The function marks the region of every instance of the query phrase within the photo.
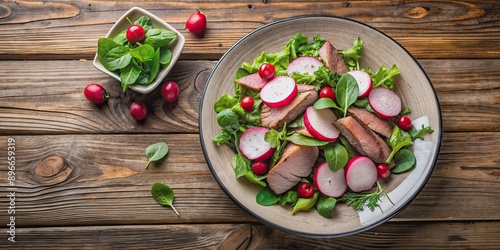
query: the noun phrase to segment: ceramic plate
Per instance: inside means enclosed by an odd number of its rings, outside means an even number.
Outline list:
[[[201,143],[207,163],[213,175],[221,187],[234,202],[260,221],[268,225],[293,234],[311,237],[337,237],[355,234],[372,228],[385,222],[399,213],[418,195],[431,175],[438,156],[441,139],[441,122],[440,109],[436,94],[429,79],[417,61],[400,45],[393,39],[379,31],[363,23],[343,18],[328,16],[305,16],[280,20],[261,27],[244,36],[227,51],[216,65],[207,82],[202,99],[199,121]],[[418,141],[411,147],[417,159],[417,166],[409,173],[391,176],[390,180],[381,182],[385,187],[393,203],[383,196],[379,207],[373,212],[367,209],[359,213],[342,203],[338,203],[331,218],[322,217],[313,209],[292,215],[290,206],[262,206],[256,203],[255,197],[261,187],[250,183],[244,178],[236,179],[231,163],[234,152],[225,145],[219,147],[211,139],[222,131],[216,120],[216,114],[213,108],[215,101],[222,95],[227,93],[234,94],[233,85],[236,71],[244,61],[251,62],[264,51],[271,53],[281,51],[287,42],[299,32],[312,39],[316,34],[329,41],[339,50],[350,48],[357,37],[361,38],[364,43],[364,50],[360,61],[362,68],[378,69],[382,65],[391,66],[395,63],[400,70],[395,91],[401,96],[404,107],[411,107],[410,118],[414,119],[414,125],[419,127],[423,124],[430,125],[435,132],[426,136],[424,141]]]

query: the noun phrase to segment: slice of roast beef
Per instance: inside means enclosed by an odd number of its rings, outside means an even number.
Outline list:
[[[251,74],[238,79],[235,81],[240,85],[249,88],[255,91],[260,91],[262,88],[267,82],[267,80],[262,79],[257,72],[253,74]]]
[[[346,116],[348,117],[341,118],[334,122],[333,124],[357,151],[361,154],[367,156],[371,159],[376,163],[384,163],[388,157],[391,151],[389,147],[381,137],[376,134],[376,133],[360,124],[357,120],[350,116]]]
[[[314,86],[310,85],[302,84],[298,84],[298,94],[292,102],[286,106],[279,108],[271,108],[264,104],[262,105],[261,119],[262,125],[266,127],[277,128],[282,127],[285,122],[288,123],[294,120],[301,114],[318,99],[318,94]]]
[[[284,193],[300,182],[302,178],[309,176],[316,161],[319,154],[319,150],[318,147],[304,146],[297,145],[289,142],[283,150],[282,156],[276,165],[268,172],[267,181],[270,189],[277,195]]]
[[[349,114],[353,117],[359,122],[365,125],[372,130],[377,133],[387,138],[390,137],[392,130],[392,126],[388,120],[384,120],[379,117],[375,114],[370,112],[363,108],[359,108],[352,106],[347,109]]]
[[[333,73],[337,73],[341,75],[342,75],[348,72],[347,68],[343,59],[338,52],[334,47],[329,41],[326,41],[323,45],[318,52],[325,64]]]

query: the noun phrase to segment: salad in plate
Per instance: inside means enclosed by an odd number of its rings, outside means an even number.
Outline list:
[[[434,132],[429,126],[416,129],[408,116],[410,108],[404,106],[399,96],[394,90],[399,72],[396,64],[389,68],[383,65],[375,71],[359,64],[363,51],[363,42],[359,37],[354,40],[351,48],[337,50],[330,41],[325,40],[318,34],[311,39],[298,32],[285,45],[282,51],[271,53],[264,51],[251,62],[244,62],[235,73],[234,84],[234,94],[224,94],[213,104],[221,131],[213,140],[218,146],[227,145],[235,152],[231,162],[237,179],[243,178],[262,187],[256,196],[256,203],[266,206],[278,204],[291,207],[293,213],[314,208],[324,217],[331,217],[337,202],[344,202],[359,212],[367,208],[373,211],[385,192],[380,180],[388,180],[391,175],[410,171],[416,164],[415,156],[408,148],[417,139],[423,140],[423,134]]]

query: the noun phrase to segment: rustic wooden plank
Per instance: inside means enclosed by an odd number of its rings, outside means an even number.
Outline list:
[[[35,226],[92,225],[182,223],[217,223],[256,222],[253,218],[235,204],[221,189],[212,176],[203,156],[198,136],[194,134],[177,135],[165,134],[140,134],[136,135],[66,135],[14,136],[16,152],[16,214],[20,219],[16,222],[20,227]],[[428,183],[419,195],[404,212],[397,216],[393,221],[441,220],[445,221],[500,220],[498,211],[500,190],[500,148],[493,145],[500,145],[500,132],[485,133],[445,133],[437,165]],[[150,188],[157,181],[171,186],[175,193],[174,205],[180,214],[178,218],[169,207],[159,206],[151,197]],[[162,162],[152,164],[147,171],[144,167],[147,160],[144,152],[145,146],[158,141],[166,141],[170,147],[169,156]],[[66,162],[61,168],[53,163],[39,165],[47,156],[59,156]],[[0,204],[8,204],[7,183],[2,181],[0,185]],[[0,152],[7,152],[7,136],[0,136]],[[8,171],[0,171],[0,180],[7,180]]]
[[[500,34],[500,26],[499,5],[494,1],[441,1],[437,2],[421,1],[316,1],[312,2],[292,1],[188,1],[152,1],[139,3],[128,1],[25,1],[8,0],[0,2],[0,57],[7,59],[83,59],[91,59],[95,53],[97,39],[104,36],[115,21],[131,7],[138,6],[149,10],[171,24],[186,36],[187,41],[182,58],[197,59],[218,59],[230,46],[247,33],[265,24],[284,18],[301,15],[333,15],[345,17],[364,22],[392,36],[418,58],[499,58],[500,52],[498,41]],[[186,19],[197,9],[202,9],[208,17],[208,28],[203,37],[195,36],[183,30]]]
[[[197,133],[199,104],[205,83],[215,63],[214,61],[187,61],[183,60],[178,62],[165,80],[174,80],[180,85],[181,91],[180,98],[176,105],[168,104],[163,101],[159,89],[147,95],[138,94],[130,90],[122,94],[118,81],[95,69],[89,61],[0,61],[0,90],[0,134],[8,135],[21,134],[109,133]],[[499,131],[500,113],[500,90],[497,85],[500,80],[500,60],[419,60],[428,74],[437,92],[442,110],[444,131]],[[107,104],[97,106],[90,103],[83,96],[83,87],[92,82],[101,83],[108,91],[111,97]],[[129,105],[134,100],[143,100],[150,109],[150,113],[144,122],[136,122],[129,114]]]
[[[103,226],[20,228],[16,229],[16,243],[9,242],[6,244],[12,249],[66,249],[70,248],[85,249],[115,249],[119,248],[136,249],[279,249],[371,249],[375,248],[418,249],[430,248],[473,249],[494,249],[500,247],[500,221],[486,222],[434,222],[430,223],[406,222],[389,222],[363,233],[340,238],[331,238],[313,239],[296,236],[262,225],[234,224],[190,224],[119,226]]]

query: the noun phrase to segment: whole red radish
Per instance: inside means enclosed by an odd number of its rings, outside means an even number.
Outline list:
[[[410,118],[406,116],[401,116],[397,121],[397,123],[398,127],[406,131],[410,130],[412,126],[412,122]]]
[[[173,102],[177,100],[179,95],[179,88],[177,84],[175,82],[171,81],[167,81],[162,85],[161,90],[162,97],[168,102]]]
[[[313,196],[314,192],[314,188],[310,183],[304,182],[300,182],[302,183],[299,183],[297,190],[299,197],[304,198],[308,198],[312,196]]]
[[[197,12],[193,14],[187,19],[185,28],[186,27],[191,33],[200,33],[204,31],[206,27],[207,23],[207,21],[206,17],[202,12],[198,11]]]
[[[259,67],[258,72],[259,76],[263,79],[265,80],[269,80],[273,78],[275,75],[275,66],[269,63],[264,63]]]
[[[377,177],[381,179],[386,179],[390,176],[391,172],[388,166],[384,164],[378,164],[377,167]]]
[[[134,101],[130,106],[130,113],[134,119],[138,120],[142,120],[146,117],[147,113],[147,108],[143,103],[139,101]]]
[[[250,96],[247,96],[243,97],[240,103],[241,107],[246,111],[249,112],[253,110],[254,103],[254,99]]]
[[[142,26],[136,24],[129,26],[129,27],[126,32],[126,37],[129,42],[133,44],[137,43],[138,42],[142,42],[145,38],[145,30]]]
[[[109,97],[109,96],[103,86],[100,85],[96,83],[94,83],[87,85],[84,89],[84,95],[88,100],[94,104],[101,104],[105,102]]]
[[[252,171],[257,175],[263,175],[267,172],[268,168],[266,163],[262,161],[257,161],[253,163],[251,167]]]
[[[332,100],[332,101],[336,101],[336,96],[333,89],[331,87],[325,86],[320,90],[319,97],[322,98],[328,98]]]

